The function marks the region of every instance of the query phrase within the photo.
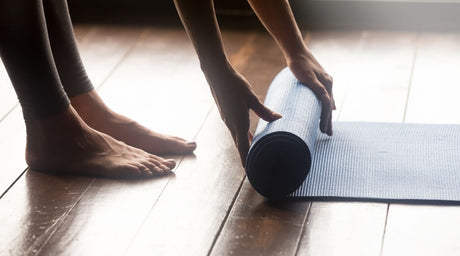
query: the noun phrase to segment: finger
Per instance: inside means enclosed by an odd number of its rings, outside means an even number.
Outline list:
[[[330,125],[332,117],[332,115],[331,111],[332,111],[330,98],[326,95],[324,96],[323,96],[321,100],[322,106],[320,121],[320,130],[324,133],[331,135],[331,134],[328,129]]]
[[[332,110],[336,110],[335,99],[334,100],[333,89],[333,78],[328,74],[320,74],[322,75],[318,75],[318,80],[323,84],[326,89],[326,90],[328,93],[332,103]]]
[[[320,128],[321,132],[329,134],[328,133],[329,120],[331,119],[332,105],[331,99],[329,95],[329,94],[325,88],[319,81],[320,80],[314,79],[316,80],[311,81],[309,85],[311,85],[309,87],[314,93],[317,97],[321,103],[322,108],[321,112],[320,123]]]
[[[248,107],[254,111],[259,117],[268,122],[272,122],[282,117],[282,115],[268,108],[260,102],[260,101],[255,95],[254,97],[249,103]]]
[[[327,133],[330,137],[331,136],[333,135],[332,126],[332,118],[330,117],[328,121],[328,129]]]
[[[322,107],[320,121],[320,127],[322,132],[327,134],[330,135],[329,131],[328,133],[328,128],[332,118],[332,110],[330,98],[326,95],[324,95],[321,100]]]
[[[237,147],[239,152],[243,167],[245,167],[246,158],[249,150],[249,140],[246,131],[241,131],[236,134],[236,141]]]

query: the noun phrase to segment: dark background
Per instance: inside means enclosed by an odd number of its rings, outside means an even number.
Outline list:
[[[407,29],[441,29],[458,30],[460,26],[460,1],[434,1],[428,2],[395,0],[391,1],[367,0],[291,0],[290,2],[299,24],[304,28],[355,28],[359,29],[372,28]],[[172,0],[68,0],[74,22],[125,23],[139,23],[156,24],[161,23],[178,25],[179,20]],[[214,0],[219,20],[222,26],[251,27],[260,26],[249,6],[245,0]]]

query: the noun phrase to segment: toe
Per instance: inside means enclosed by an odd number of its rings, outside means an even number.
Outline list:
[[[191,153],[192,152],[197,148],[197,143],[195,142],[187,142],[186,145],[186,149],[189,150],[187,151]]]
[[[196,148],[197,146],[196,142],[191,142],[175,140],[175,141],[170,142],[171,147],[170,150],[172,153],[185,154],[189,154],[193,152]]]
[[[150,177],[153,175],[152,171],[147,166],[143,165],[139,167],[139,169],[141,172],[143,176]]]
[[[154,169],[155,173],[158,175],[159,174],[160,175],[164,174],[164,172],[159,166],[155,166]]]
[[[163,164],[170,168],[171,169],[173,169],[176,165],[176,164],[175,160],[171,159],[166,159],[162,161],[162,165]]]
[[[107,174],[108,177],[113,178],[138,178],[142,176],[142,172],[140,168],[140,167],[133,165],[121,165],[114,167],[110,168],[108,173]]]

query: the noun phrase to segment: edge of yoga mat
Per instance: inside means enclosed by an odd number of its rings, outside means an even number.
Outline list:
[[[306,177],[311,166],[311,154],[307,145],[302,139],[290,133],[281,131],[277,131],[266,135],[260,138],[254,145],[247,159],[246,167],[248,179],[253,187],[262,195],[269,198],[279,198],[294,192],[302,185]],[[258,171],[261,169],[265,171]]]
[[[294,202],[299,201],[326,202],[352,202],[375,203],[393,203],[402,204],[425,205],[447,205],[445,206],[454,205],[460,205],[460,201],[456,200],[450,200],[428,199],[389,199],[385,198],[365,197],[346,197],[334,196],[310,197],[306,196],[304,197],[287,197],[280,199],[269,199],[271,200],[275,200],[290,201]]]

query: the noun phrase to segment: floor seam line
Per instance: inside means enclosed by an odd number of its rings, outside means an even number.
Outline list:
[[[419,51],[420,32],[418,32],[416,38],[416,43],[414,53],[412,60],[410,73],[409,78],[409,87],[408,85],[406,100],[404,108],[403,117],[403,123],[407,122],[406,121],[407,114],[407,110],[409,105],[410,94],[412,90],[414,76],[416,63]]]
[[[296,246],[294,252],[294,256],[298,255],[300,244],[304,235],[305,234],[308,222],[311,212],[311,210],[313,202],[311,201],[309,201],[309,205],[307,209],[307,213],[305,215],[304,219],[302,223],[302,229],[297,240]]]
[[[234,208],[234,206],[241,193],[242,189],[242,188],[247,177],[245,174],[238,188],[227,212],[217,232],[214,237],[208,252],[208,253],[205,255],[210,256],[215,247],[216,244],[220,236],[221,235],[226,223],[228,222],[228,218],[229,218]]]
[[[384,244],[387,228],[388,219],[389,215],[390,204],[388,204],[387,207],[385,219],[384,228],[381,241],[381,246],[379,255],[382,256],[383,254]]]
[[[164,192],[168,186],[171,180],[171,177],[169,177],[166,183],[159,194],[155,201],[153,203],[151,207],[139,226],[139,227],[136,231],[132,237],[131,241],[129,242],[125,252],[124,251],[123,255],[127,255],[128,251],[132,244],[135,238],[139,233],[145,223],[152,212],[155,206],[160,199]],[[213,106],[211,106],[208,111],[206,115],[198,129],[193,138],[194,141],[200,133],[205,124],[209,117],[211,112],[213,111]],[[176,168],[177,169],[179,168],[184,160],[185,156],[182,156]]]

